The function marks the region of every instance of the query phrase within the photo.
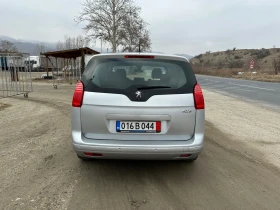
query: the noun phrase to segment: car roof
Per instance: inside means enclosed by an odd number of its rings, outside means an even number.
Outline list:
[[[188,62],[190,61],[186,58],[182,56],[175,55],[169,54],[151,53],[103,53],[101,54],[93,55],[92,58],[98,58],[96,57],[105,58],[124,58],[125,55],[129,55],[144,56],[154,56],[156,60],[157,59],[164,59],[175,60]]]

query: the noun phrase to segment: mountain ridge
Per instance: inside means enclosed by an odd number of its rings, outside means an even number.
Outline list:
[[[54,51],[56,47],[56,43],[48,42],[44,42],[33,40],[17,39],[7,36],[4,35],[0,35],[0,41],[2,40],[6,40],[12,42],[17,49],[21,52],[28,53],[31,55],[38,55],[40,54],[40,50],[38,46],[39,45],[44,45],[45,49],[45,51]],[[185,57],[188,59],[194,58],[193,57],[193,56],[186,54],[173,54],[176,55]],[[154,53],[167,54],[167,53],[155,51],[152,52]],[[100,48],[96,47],[94,47],[95,50],[100,52],[101,50]],[[104,54],[104,49],[102,51]]]

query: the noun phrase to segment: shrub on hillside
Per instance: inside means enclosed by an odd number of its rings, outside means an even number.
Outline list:
[[[204,55],[200,54],[194,57],[195,58],[199,59]]]
[[[240,59],[241,57],[242,56],[235,55],[234,58],[236,59]]]
[[[269,50],[267,49],[262,48],[261,50],[257,50],[252,52],[251,54],[252,56],[256,56],[258,59],[262,59],[270,55],[271,54]]]
[[[228,66],[230,69],[235,68],[242,68],[244,64],[244,62],[240,60],[234,61],[236,60],[231,60],[228,62]]]

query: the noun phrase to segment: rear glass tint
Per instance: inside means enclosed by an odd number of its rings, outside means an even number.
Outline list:
[[[108,59],[94,58],[88,63],[82,79],[85,85],[85,91],[98,92],[121,93],[128,90],[133,91],[143,87],[153,92],[156,92],[160,94],[185,93],[193,90],[193,87],[196,82],[195,76],[189,63],[182,61],[167,60],[161,59],[119,59]],[[158,87],[167,87],[165,88],[156,88]]]

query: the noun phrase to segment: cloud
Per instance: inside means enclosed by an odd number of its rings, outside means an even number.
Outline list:
[[[218,0],[178,0],[174,1],[166,0],[134,0],[138,5],[142,7],[142,16],[149,24],[154,51],[160,51],[170,53],[185,53],[194,55],[211,50],[211,51],[224,50],[235,47],[240,48],[253,48],[270,47],[280,45],[278,35],[280,31],[278,27],[280,20],[279,8],[280,4],[280,0],[236,0],[232,1]],[[78,0],[74,1],[66,0],[10,0],[8,1],[0,0],[1,9],[0,18],[2,21],[1,34],[17,38],[55,42],[55,41],[64,39],[64,35],[75,36],[82,34],[82,24],[77,25],[74,21],[74,17],[81,11],[81,3],[85,0]]]
[[[208,47],[210,48],[215,44],[213,42],[209,41],[208,40],[205,44],[207,48]]]

